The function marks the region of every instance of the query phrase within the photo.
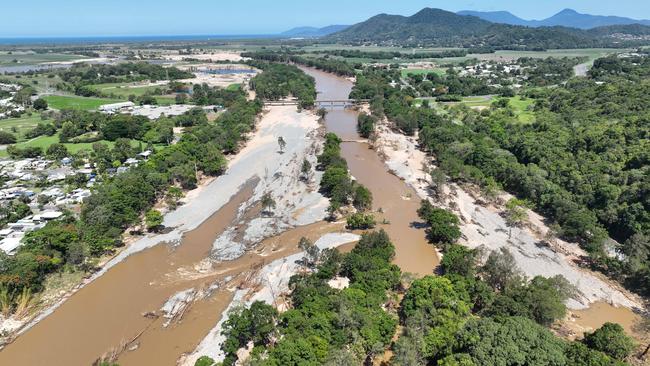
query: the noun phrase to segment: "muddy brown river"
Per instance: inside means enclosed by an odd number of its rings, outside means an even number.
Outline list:
[[[342,156],[347,160],[349,169],[353,177],[360,183],[366,186],[373,193],[373,208],[376,212],[377,222],[383,223],[377,226],[387,231],[396,248],[396,256],[394,262],[405,272],[421,275],[432,274],[439,261],[435,248],[426,241],[424,230],[413,227],[420,221],[416,212],[421,203],[415,191],[396,176],[389,173],[381,157],[358,135],[356,125],[358,113],[347,109],[335,108],[329,110],[325,120],[326,130],[335,133],[344,141],[341,146]],[[327,73],[307,68],[302,69],[316,79],[317,89],[319,93],[317,99],[324,100],[346,100],[354,84],[346,79],[333,76]]]
[[[226,288],[237,286],[246,278],[246,274],[272,261],[298,252],[297,244],[300,237],[305,236],[314,241],[326,233],[344,230],[342,225],[323,222],[296,228],[262,242],[238,259],[214,264],[212,270],[205,272],[191,271],[194,267],[207,257],[214,239],[233,224],[239,206],[251,197],[254,185],[246,184],[228,203],[195,229],[185,234],[177,247],[162,244],[132,255],[74,294],[51,314],[25,332],[0,352],[0,365],[39,365],[62,366],[89,365],[102,355],[115,354],[120,366],[174,365],[181,355],[192,351],[218,321],[231,300],[233,293]],[[400,179],[390,173],[378,154],[365,142],[361,142],[356,131],[357,112],[350,110],[332,109],[324,120],[327,130],[336,133],[347,142],[342,143],[342,154],[347,161],[352,175],[372,191],[373,205],[380,227],[387,231],[396,247],[395,263],[405,271],[420,276],[432,273],[439,262],[436,250],[426,242],[424,230],[416,228],[413,224],[419,221],[416,213],[419,203],[416,193]],[[144,317],[145,313],[158,311],[166,300],[177,292],[191,288],[203,288],[223,280],[224,286],[206,298],[196,302],[186,310],[181,320],[164,327],[165,319],[161,317]],[[351,81],[311,69],[304,70],[316,79],[320,99],[338,100],[347,98],[352,86]]]

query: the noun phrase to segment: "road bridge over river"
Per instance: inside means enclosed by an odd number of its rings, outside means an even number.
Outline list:
[[[319,100],[315,101],[315,105],[320,108],[333,108],[337,107],[342,108],[346,108],[370,102],[368,99],[360,99],[356,100],[352,99],[340,99],[338,100]],[[269,100],[265,100],[263,104],[270,106],[275,106],[298,105],[300,101],[294,100],[279,100],[275,101]]]

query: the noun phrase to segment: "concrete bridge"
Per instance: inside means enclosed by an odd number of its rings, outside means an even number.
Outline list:
[[[345,108],[369,102],[369,100],[365,99],[356,100],[350,99],[342,99],[340,100],[316,100],[315,103],[316,107],[321,108],[331,108],[340,107]],[[300,103],[296,100],[286,100],[272,101],[266,100],[263,104],[270,106],[276,106],[297,105]]]

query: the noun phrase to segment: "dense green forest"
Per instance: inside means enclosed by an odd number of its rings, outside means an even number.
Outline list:
[[[570,80],[565,86],[547,89],[530,89],[523,95],[534,100],[535,121],[527,125],[519,122],[507,105],[496,104],[493,109],[480,112],[460,108],[444,116],[433,109],[413,107],[409,90],[399,90],[388,85],[399,76],[392,70],[368,69],[358,79],[350,98],[372,99],[373,113],[385,114],[403,133],[412,134],[418,130],[421,147],[435,156],[441,168],[455,181],[476,183],[487,189],[497,183],[507,190],[533,202],[537,210],[559,224],[559,234],[568,239],[577,241],[591,253],[600,269],[628,284],[630,288],[646,295],[650,294],[650,245],[648,240],[650,229],[650,174],[648,174],[650,110],[647,96],[650,91],[650,82],[646,77],[649,63],[644,59],[610,58],[596,61],[591,72],[592,78]],[[619,243],[613,246],[607,240],[609,235]],[[610,256],[613,249],[621,256]]]
[[[562,277],[525,279],[515,265],[512,256],[507,250],[491,253],[483,265],[479,265],[480,252],[452,243],[447,245],[441,266],[442,276],[427,276],[414,280],[402,275],[398,266],[391,264],[395,250],[385,231],[365,233],[350,254],[341,254],[335,249],[316,251],[315,261],[304,259],[305,270],[290,279],[292,308],[282,313],[262,302],[255,302],[249,307],[240,307],[231,312],[222,330],[226,339],[221,348],[226,357],[222,365],[234,365],[238,360],[237,351],[252,342],[253,346],[248,362],[252,365],[352,365],[369,364],[384,356],[387,349],[392,350],[391,365],[513,365],[622,366],[635,345],[620,326],[608,323],[600,329],[587,335],[583,341],[569,342],[555,336],[545,327],[565,314],[564,302],[572,289]],[[343,289],[332,288],[327,282],[338,276],[349,278],[349,286]],[[195,365],[213,365],[213,360],[202,356]],[[434,215],[424,203],[421,213],[423,217]],[[302,238],[301,245],[308,247],[312,244]]]
[[[295,66],[276,63],[271,63],[263,61],[249,61],[250,65],[265,71],[251,79],[250,84],[251,88],[256,91],[258,98],[273,100],[277,100],[292,96],[298,99],[301,107],[308,108],[313,106],[316,98],[315,83],[314,79],[303,72]]]

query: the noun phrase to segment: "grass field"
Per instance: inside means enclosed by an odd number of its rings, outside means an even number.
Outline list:
[[[35,113],[30,116],[25,115],[19,118],[12,118],[0,120],[0,130],[12,133],[17,137],[18,141],[24,140],[24,134],[28,131],[34,128],[38,123],[43,121],[38,113]]]
[[[509,104],[513,109],[515,114],[518,118],[520,122],[525,123],[530,123],[534,121],[534,113],[528,109],[534,102],[532,99],[523,99],[519,96],[515,96],[517,97],[509,98]]]
[[[95,110],[100,106],[106,104],[121,102],[127,100],[96,98],[89,98],[77,96],[60,96],[50,95],[43,98],[47,101],[50,108],[59,109]]]
[[[99,84],[93,85],[90,87],[105,94],[113,94],[119,97],[127,98],[131,95],[135,95],[136,97],[141,96],[147,93],[151,93],[158,89],[166,89],[165,85],[157,86],[137,86],[137,84],[129,83],[108,83],[104,84]]]

